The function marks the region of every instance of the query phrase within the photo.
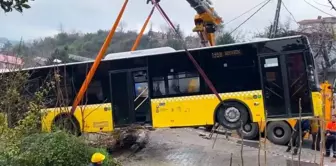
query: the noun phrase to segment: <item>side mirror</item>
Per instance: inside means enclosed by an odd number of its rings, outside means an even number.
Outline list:
[[[332,87],[334,93],[336,90],[336,78],[334,78],[333,84]]]

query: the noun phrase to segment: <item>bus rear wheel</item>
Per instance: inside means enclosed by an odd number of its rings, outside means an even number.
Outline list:
[[[242,124],[244,126],[247,122],[249,118],[248,110],[247,110],[245,106],[244,106],[238,102],[225,102],[218,107],[216,113],[218,123],[219,123],[224,127],[231,130],[240,129]]]
[[[282,121],[277,121],[275,122],[270,122],[267,126],[266,130],[268,140],[275,144],[282,145],[287,145],[290,140],[291,136],[291,131],[292,133],[291,127],[286,122]]]
[[[65,115],[61,115],[55,118],[53,125],[52,124],[52,129],[55,130],[61,130],[67,132],[76,136],[80,136],[81,132],[80,131],[80,126],[78,122],[75,117],[71,116],[68,116],[64,114]]]
[[[245,138],[243,139],[252,140],[257,139],[259,136],[259,127],[258,123],[248,123],[243,126],[242,130],[240,129],[238,129],[236,130],[238,135],[241,137]]]

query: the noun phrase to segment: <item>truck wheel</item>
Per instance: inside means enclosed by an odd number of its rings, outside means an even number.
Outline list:
[[[286,122],[282,121],[278,121],[274,122],[270,122],[267,126],[266,130],[268,140],[275,144],[282,145],[287,145],[290,140],[291,136],[292,129],[291,128]]]
[[[238,135],[241,137],[243,136],[244,139],[251,140],[257,139],[259,136],[259,127],[258,123],[248,123],[244,125],[242,130],[240,129],[238,129],[236,130]]]
[[[224,127],[231,130],[240,129],[242,124],[244,126],[247,122],[249,117],[248,110],[241,104],[237,102],[226,102],[222,104],[217,108],[216,114],[218,122]],[[242,122],[243,124],[240,123]]]

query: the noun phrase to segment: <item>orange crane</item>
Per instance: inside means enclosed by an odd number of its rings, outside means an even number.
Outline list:
[[[71,113],[68,115],[72,115],[75,111],[78,105],[82,99],[98,67],[105,54],[108,47],[111,41],[118,26],[122,16],[125,10],[128,3],[128,0],[125,0],[123,5],[118,15],[116,20],[113,25],[104,42],[90,70],[79,91],[74,101],[71,109]]]

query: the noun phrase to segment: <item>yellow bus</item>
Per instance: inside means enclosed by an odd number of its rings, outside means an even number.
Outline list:
[[[49,103],[42,120],[42,126],[45,131],[50,131],[53,125],[60,125],[65,123],[63,119],[70,116],[73,123],[67,125],[67,129],[79,132],[109,132],[116,128],[134,124],[148,124],[155,128],[197,126],[210,126],[217,122],[229,129],[239,129],[241,125],[248,126],[265,119],[265,109],[269,119],[280,119],[297,118],[299,113],[299,97],[302,101],[302,117],[311,117],[321,112],[321,99],[317,83],[314,62],[307,38],[303,35],[267,40],[193,49],[189,51],[198,62],[218,91],[223,102],[221,104],[201,77],[184,51],[171,51],[164,53],[134,54],[114,56],[103,59],[90,85],[82,102],[73,115],[68,115],[71,105],[93,62],[80,62],[26,69],[32,73],[31,82],[37,87],[48,76],[58,72],[60,83],[59,88],[62,94],[63,103],[57,102],[55,94],[49,96]],[[273,142],[279,143],[288,141],[290,136],[291,128],[287,121],[277,121],[268,123],[272,131],[268,138],[274,137]]]

